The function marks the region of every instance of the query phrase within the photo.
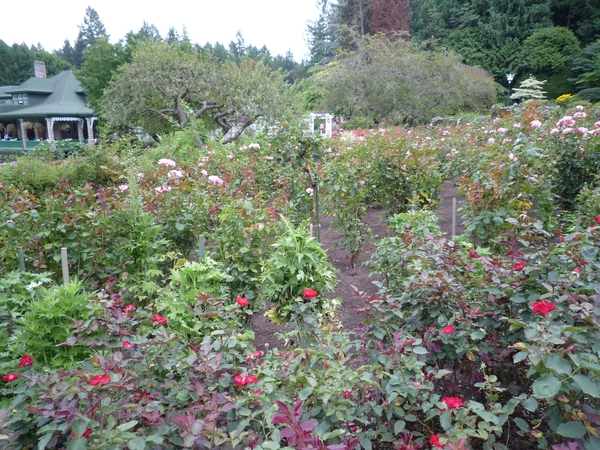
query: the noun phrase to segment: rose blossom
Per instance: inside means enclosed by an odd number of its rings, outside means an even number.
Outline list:
[[[555,305],[551,302],[545,301],[538,301],[530,304],[533,313],[538,313],[542,315],[547,315],[555,309]]]
[[[27,367],[33,365],[34,361],[32,357],[29,355],[26,354],[22,356],[20,361],[18,365],[20,367]]]
[[[455,330],[455,328],[451,325],[446,325],[442,330],[443,333],[449,335],[447,334],[452,334]]]
[[[247,298],[240,296],[239,295],[236,299],[236,302],[240,305],[244,307],[249,305],[249,301]]]
[[[158,324],[165,325],[167,324],[167,319],[161,315],[157,314],[152,317],[152,322],[154,322]]]
[[[237,387],[240,387],[249,384],[255,383],[259,381],[257,377],[255,377],[248,375],[242,376],[240,373],[233,378]]]
[[[224,183],[222,179],[217,176],[213,175],[212,175],[208,177],[209,181],[217,185],[221,185]]]
[[[158,161],[158,165],[164,166],[167,167],[175,167],[176,165],[175,161],[174,161],[170,159],[163,158]]]
[[[442,400],[446,405],[448,409],[456,409],[460,408],[464,406],[462,399],[458,397],[446,397],[442,398]]]
[[[91,378],[88,382],[88,384],[93,386],[105,384],[110,382],[110,378],[108,374],[105,374],[101,375],[97,375]]]
[[[430,439],[429,443],[435,447],[440,448],[444,448],[444,446],[440,441],[440,437],[437,435],[432,435]]]
[[[513,270],[519,271],[523,270],[525,266],[525,262],[521,261],[514,264],[513,268],[515,269]]]
[[[309,300],[318,296],[317,290],[316,292],[315,290],[308,288],[310,289],[304,289],[302,293],[302,295],[305,299]]]
[[[531,127],[536,129],[541,127],[542,124],[541,121],[537,120],[533,120],[530,124]]]
[[[19,377],[19,375],[15,373],[10,373],[8,374],[3,376],[2,379],[6,382],[11,382],[17,380]]]
[[[128,185],[126,184],[124,184],[119,186],[119,190],[122,192],[124,192],[128,190]]]
[[[169,179],[175,179],[182,178],[183,176],[183,172],[179,170],[172,170],[167,173]]]

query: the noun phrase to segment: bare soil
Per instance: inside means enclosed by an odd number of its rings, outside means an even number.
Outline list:
[[[351,331],[365,319],[356,310],[365,306],[360,296],[356,295],[356,291],[364,292],[368,294],[376,293],[377,289],[373,282],[373,278],[369,276],[369,268],[364,263],[368,260],[376,242],[380,239],[389,235],[385,219],[385,209],[378,207],[373,207],[368,210],[365,220],[365,225],[371,230],[372,235],[365,244],[365,250],[355,268],[350,267],[350,260],[349,253],[344,247],[339,245],[342,235],[334,230],[334,217],[323,217],[321,225],[321,242],[327,253],[329,262],[338,270],[338,283],[335,290],[327,295],[331,298],[338,298],[342,299],[342,305],[338,312],[338,318],[343,328]],[[254,344],[257,349],[276,348],[282,348],[287,344],[276,337],[277,333],[289,331],[289,327],[275,325],[266,319],[261,311],[253,316],[251,325],[255,333],[255,339]],[[452,232],[452,218],[453,198],[457,198],[457,208],[462,200],[454,184],[447,181],[443,185],[440,195],[440,203],[435,213],[439,216],[439,224],[442,232],[449,236]],[[462,234],[462,229],[457,222],[457,234]]]

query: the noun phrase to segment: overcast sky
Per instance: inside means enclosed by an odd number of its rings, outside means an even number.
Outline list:
[[[82,24],[87,6],[94,8],[98,13],[113,44],[132,30],[137,32],[145,21],[156,26],[163,37],[172,25],[181,35],[184,26],[192,43],[220,42],[227,46],[235,37],[237,30],[241,32],[246,43],[259,47],[266,45],[272,55],[284,55],[288,50],[292,52],[297,62],[307,57],[307,49],[305,41],[307,21],[318,19],[316,0],[200,0],[191,1],[173,0],[168,1],[148,0],[144,1],[136,0],[29,0],[19,6],[20,14],[6,13],[0,22],[0,39],[9,45],[25,43],[29,46],[40,43],[49,53],[62,47],[66,38],[72,42],[77,38],[78,26]],[[4,10],[12,8],[6,3]]]

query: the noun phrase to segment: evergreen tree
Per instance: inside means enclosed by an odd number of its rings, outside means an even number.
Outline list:
[[[79,33],[74,45],[72,61],[69,61],[77,68],[81,68],[84,62],[84,51],[94,44],[98,39],[103,38],[108,40],[109,36],[96,10],[88,6],[84,18],[83,24],[79,26]]]
[[[73,66],[75,62],[74,50],[69,40],[65,38],[63,46],[61,49],[55,51],[54,54],[63,60]]]
[[[3,61],[0,65],[0,86],[5,85],[18,85],[34,75],[33,62],[34,61],[33,52],[24,44],[14,44],[10,47],[0,39],[0,61]]]
[[[524,41],[522,49],[525,70],[539,78],[547,80],[545,87],[549,98],[556,98],[561,95],[572,91],[572,86],[569,81],[573,61],[581,52],[578,40],[571,30],[562,27],[538,28]]]
[[[309,60],[308,64],[312,66],[325,64],[329,62],[333,59],[335,51],[338,46],[337,32],[339,27],[339,18],[337,5],[333,4],[328,0],[318,0],[318,5],[320,8],[320,14],[318,19],[308,24],[307,35],[307,41],[309,49]]]
[[[552,0],[551,5],[552,18],[554,25],[564,27],[573,31],[582,43],[584,45],[592,43],[600,37],[600,6],[597,0]]]
[[[599,68],[598,63],[600,60],[600,40],[588,45],[584,48],[579,56],[574,59],[572,66],[572,72],[575,78],[575,81],[579,89],[583,89],[596,88],[600,87],[600,80],[595,80],[595,76],[590,74],[596,72]]]

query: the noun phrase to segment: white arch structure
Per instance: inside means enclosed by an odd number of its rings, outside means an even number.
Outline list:
[[[325,119],[325,137],[330,138],[332,134],[332,127],[333,115],[329,113],[311,113],[309,117],[309,129],[312,135],[315,132],[314,127],[315,119]]]

